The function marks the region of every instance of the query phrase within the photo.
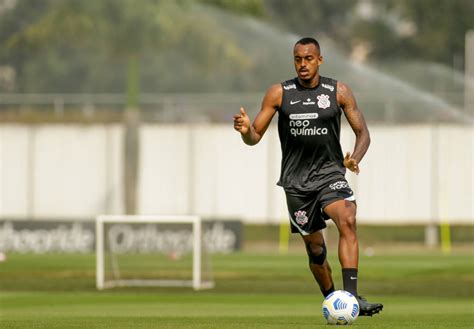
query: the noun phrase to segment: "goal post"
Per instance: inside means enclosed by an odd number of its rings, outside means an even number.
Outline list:
[[[211,277],[207,278],[203,277],[203,256],[206,252],[206,247],[203,241],[203,228],[202,221],[200,216],[177,215],[100,215],[96,217],[96,287],[100,290],[115,287],[141,286],[187,287],[191,287],[196,290],[214,288],[214,283]],[[190,237],[193,241],[190,244],[191,261],[190,278],[125,278],[121,277],[119,267],[119,263],[116,259],[117,256],[114,251],[107,236],[106,227],[116,225],[167,225],[165,224],[177,225],[181,224],[191,226],[191,232]],[[113,265],[113,270],[114,274],[111,278],[106,276],[106,251],[110,252]],[[153,238],[154,240],[159,239],[159,235]],[[155,265],[159,262],[151,262]]]

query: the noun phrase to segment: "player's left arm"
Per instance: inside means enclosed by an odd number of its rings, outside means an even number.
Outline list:
[[[337,81],[337,99],[338,105],[342,108],[347,119],[356,137],[354,149],[352,155],[348,152],[345,157],[344,164],[350,170],[358,174],[359,172],[359,164],[367,151],[370,144],[370,135],[363,114],[358,107],[354,96],[351,89],[345,84]]]

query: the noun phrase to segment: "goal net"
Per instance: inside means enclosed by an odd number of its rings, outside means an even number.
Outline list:
[[[203,240],[203,225],[200,216],[105,215],[101,215],[96,218],[96,285],[98,290],[115,287],[142,286],[191,287],[197,290],[214,287],[209,254],[206,251],[206,246]]]

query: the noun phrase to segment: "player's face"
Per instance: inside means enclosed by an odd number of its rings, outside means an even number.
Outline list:
[[[294,61],[295,69],[297,73],[299,78],[304,81],[308,81],[313,79],[318,73],[319,67],[322,63],[322,57],[316,45],[312,44],[303,45],[298,43],[294,48]]]

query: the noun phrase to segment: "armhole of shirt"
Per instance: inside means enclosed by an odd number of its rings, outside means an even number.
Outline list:
[[[334,82],[334,93],[336,104],[337,109],[340,115],[344,114],[343,113],[343,109],[342,106],[339,105],[337,99],[337,85],[338,81],[337,80],[333,80]]]
[[[279,106],[276,111],[276,112],[280,113],[282,107],[285,103],[285,89],[284,87],[287,81],[285,81],[280,83],[282,89],[282,93],[281,102]]]

